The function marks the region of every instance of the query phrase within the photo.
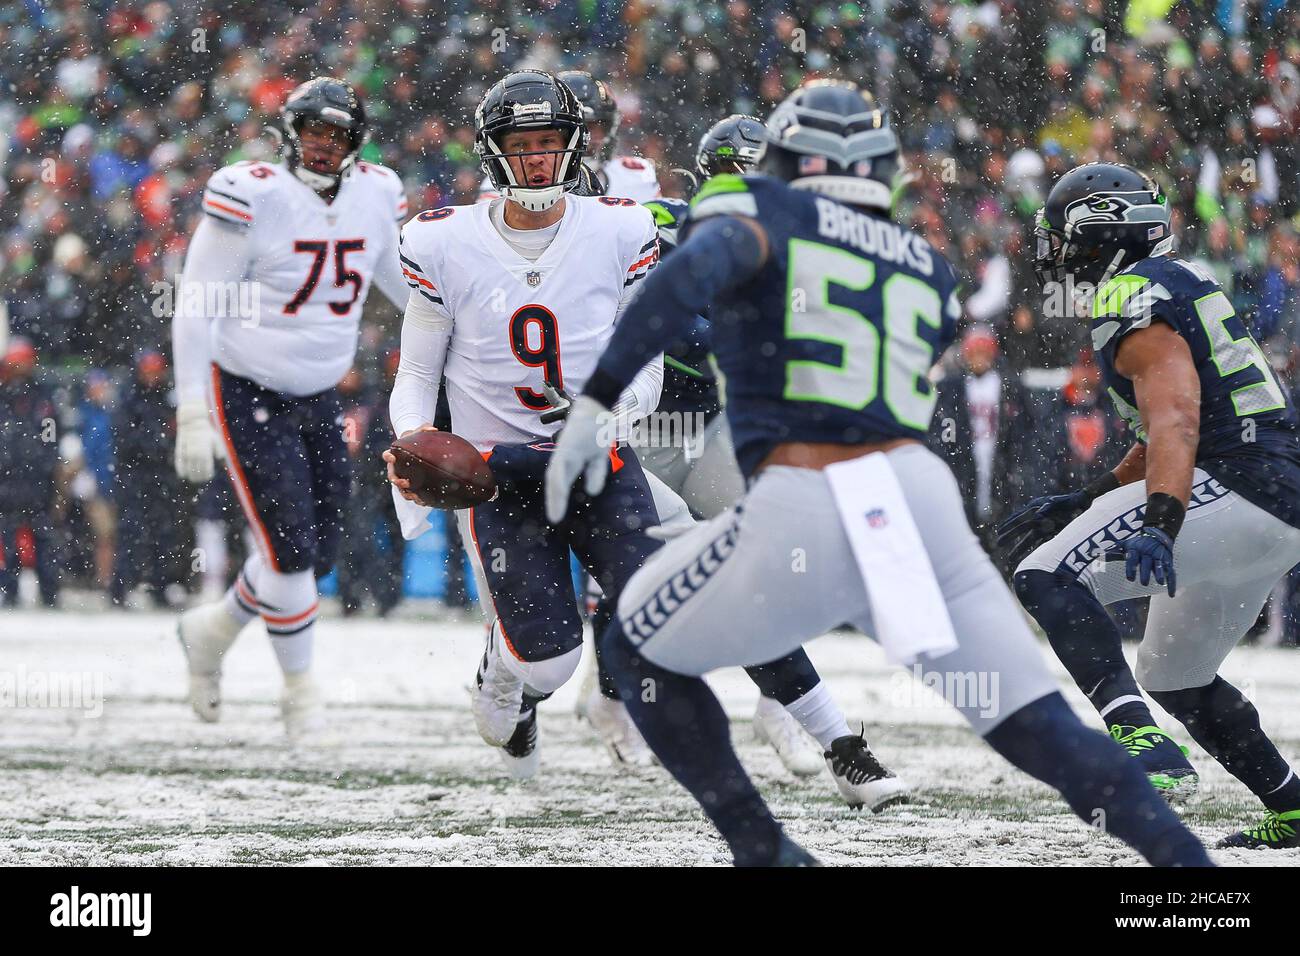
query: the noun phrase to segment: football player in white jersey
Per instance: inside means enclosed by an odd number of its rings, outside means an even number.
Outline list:
[[[621,115],[616,102],[607,84],[585,71],[571,70],[557,73],[556,77],[570,89],[580,104],[589,136],[589,148],[582,162],[598,181],[598,190],[611,197],[627,198],[642,204],[658,198],[662,195],[654,163],[645,158],[628,155],[615,156],[618,129],[621,123]],[[485,179],[480,189],[478,201],[487,201],[501,197],[490,177]]]
[[[500,199],[421,212],[402,231],[401,266],[413,293],[405,311],[400,364],[389,406],[396,434],[432,427],[439,384],[445,374],[453,430],[490,457],[494,448],[544,447],[561,427],[552,415],[558,392],[583,386],[629,298],[658,260],[657,230],[650,212],[628,199],[577,195],[588,136],[580,106],[568,88],[549,73],[519,70],[490,88],[476,113],[476,148]],[[584,500],[565,521],[551,525],[542,514],[542,464],[529,477],[501,480],[497,499],[458,514],[464,539],[470,542],[491,627],[472,705],[480,735],[501,752],[512,775],[530,777],[538,763],[536,705],[569,680],[581,657],[582,629],[570,573],[570,548],[606,591],[615,593],[659,543],[644,532],[660,523],[652,492],[634,454],[616,452],[612,488],[598,498]],[[655,357],[634,377],[618,407],[627,428],[657,405],[663,377],[662,357]],[[406,535],[419,534],[425,514],[391,470],[392,455],[386,454]],[[612,696],[599,703],[606,728],[617,723],[620,735],[640,741],[623,705]]]
[[[173,343],[179,401],[175,468],[187,481],[204,482],[213,476],[214,458],[223,458],[258,548],[223,599],[182,614],[178,631],[189,665],[191,706],[205,722],[219,719],[221,659],[242,628],[256,616],[263,619],[285,679],[282,711],[290,737],[299,737],[321,726],[321,706],[309,672],[318,602],[316,580],[333,566],[350,479],[336,385],[354,361],[360,315],[372,281],[400,308],[409,296],[397,259],[398,229],[407,212],[403,186],[393,170],[357,160],[367,136],[366,112],[350,85],[320,76],[294,89],[281,112],[285,163],[242,162],[217,171],[209,181],[202,201],[204,216],[188,249],[173,321]]]

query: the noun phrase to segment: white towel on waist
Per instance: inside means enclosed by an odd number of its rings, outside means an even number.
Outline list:
[[[827,466],[824,470],[870,600],[877,638],[892,663],[910,666],[920,653],[939,656],[957,649],[956,635],[931,564],[896,475],[885,452],[876,453]]]

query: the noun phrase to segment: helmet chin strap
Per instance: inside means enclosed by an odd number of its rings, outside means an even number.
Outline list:
[[[516,186],[503,187],[501,191],[505,198],[532,212],[541,212],[551,208],[563,198],[565,190],[561,184],[547,187],[535,188]]]
[[[327,191],[338,185],[342,175],[334,175],[318,173],[306,168],[300,160],[293,169],[294,174],[301,181],[317,192]]]

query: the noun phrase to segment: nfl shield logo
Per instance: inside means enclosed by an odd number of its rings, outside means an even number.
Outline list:
[[[526,274],[526,278],[527,282],[530,287],[535,287],[539,285],[541,280],[541,276],[539,272],[533,271]]]
[[[866,513],[866,517],[869,527],[876,529],[883,528],[889,523],[886,512],[880,508],[874,508]]]

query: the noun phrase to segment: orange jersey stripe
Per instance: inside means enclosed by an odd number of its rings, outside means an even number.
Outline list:
[[[236,216],[250,223],[253,219],[252,215],[246,213],[240,210],[222,203],[210,198],[205,198],[204,204]]]
[[[402,272],[404,276],[432,290],[436,291],[436,286],[430,281],[411,272],[406,267],[402,267]]]
[[[633,272],[645,265],[647,265],[655,261],[658,257],[658,250],[652,252],[648,255],[635,263],[629,267],[628,272]]]

